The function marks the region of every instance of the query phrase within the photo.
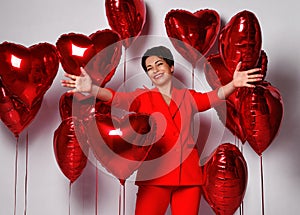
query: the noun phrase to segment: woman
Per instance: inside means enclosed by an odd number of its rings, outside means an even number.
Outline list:
[[[137,172],[136,183],[139,187],[137,197],[135,214],[152,215],[164,215],[170,203],[171,209],[173,215],[181,214],[198,215],[201,194],[202,174],[199,164],[199,156],[194,142],[191,128],[191,124],[194,114],[200,111],[204,111],[214,106],[219,104],[231,94],[239,87],[256,87],[252,83],[262,80],[263,75],[257,73],[261,70],[257,68],[246,71],[239,71],[242,63],[238,63],[231,82],[217,89],[207,93],[201,93],[194,90],[175,87],[173,75],[174,69],[174,62],[172,54],[169,49],[163,46],[158,46],[147,50],[142,58],[142,66],[148,76],[154,85],[154,89],[138,89],[132,92],[114,92],[113,90],[97,86],[92,83],[91,79],[84,69],[81,69],[83,75],[77,76],[65,74],[71,80],[62,80],[62,86],[72,88],[69,92],[81,92],[90,93],[99,99],[130,111],[151,114],[159,121],[157,131],[160,137],[153,145],[146,159]]]

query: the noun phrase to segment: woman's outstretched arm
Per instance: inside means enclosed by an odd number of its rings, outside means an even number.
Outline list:
[[[260,68],[256,68],[245,71],[239,71],[241,67],[242,62],[239,62],[235,70],[232,81],[225,85],[219,88],[218,93],[218,97],[221,99],[225,99],[233,93],[237,88],[242,87],[248,87],[253,88],[256,86],[252,83],[254,82],[257,82],[262,80],[263,76],[262,74],[256,74],[261,70]]]

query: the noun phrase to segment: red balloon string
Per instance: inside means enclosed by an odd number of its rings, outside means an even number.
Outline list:
[[[262,207],[262,215],[264,215],[264,187],[263,172],[263,162],[262,153],[260,156],[260,161],[261,177],[261,193],[262,203],[261,201]]]
[[[95,215],[99,214],[98,213],[98,191],[99,187],[98,180],[98,167],[96,162],[96,186],[95,201]]]
[[[15,160],[15,176],[14,191],[14,215],[16,215],[16,211],[17,199],[17,177],[18,173],[17,175],[18,171],[18,151],[19,141],[19,137],[17,137],[16,144]]]
[[[25,168],[25,183],[24,188],[25,192],[24,196],[25,194],[24,211],[24,215],[28,214],[27,213],[27,204],[28,188],[28,144],[29,140],[28,136],[28,132],[27,130],[26,137],[26,146],[25,144],[26,150],[26,156],[25,160],[26,158],[25,165],[26,165]]]

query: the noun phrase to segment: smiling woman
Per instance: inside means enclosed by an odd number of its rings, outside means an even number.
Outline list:
[[[148,156],[139,169],[137,173],[136,183],[139,187],[136,204],[136,210],[135,214],[147,214],[151,215],[156,214],[164,214],[170,202],[171,210],[175,213],[198,214],[201,193],[202,175],[202,171],[199,165],[199,155],[193,137],[191,126],[192,120],[195,113],[209,109],[219,104],[239,87],[255,87],[250,82],[261,81],[262,75],[253,73],[261,70],[258,67],[247,71],[239,71],[241,64],[238,64],[231,82],[226,85],[207,93],[203,93],[184,88],[182,89],[176,88],[173,84],[174,61],[173,56],[170,50],[163,46],[158,46],[147,50],[144,54],[141,61],[142,66],[155,87],[152,89],[141,89],[131,92],[115,92],[110,89],[103,88],[93,85],[91,79],[83,68],[82,75],[78,76],[66,74],[72,80],[62,80],[62,86],[74,88],[70,92],[88,92],[101,100],[111,104],[112,106],[138,113],[146,113],[153,116],[157,122],[161,121],[162,115],[167,125],[163,127],[158,126],[157,133],[164,134],[162,138],[153,143],[153,146],[149,152]],[[153,115],[157,112],[162,113],[158,118]],[[184,199],[189,199],[189,201],[181,201]],[[159,125],[164,123],[156,123]]]

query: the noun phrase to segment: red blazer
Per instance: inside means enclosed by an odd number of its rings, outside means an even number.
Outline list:
[[[170,105],[167,105],[162,96],[155,87],[153,90],[145,89],[138,89],[132,92],[113,92],[113,97],[111,103],[113,107],[117,107],[132,112],[152,114],[157,123],[157,140],[153,145],[147,157],[138,170],[136,180],[136,185],[164,185],[168,186],[191,185],[202,185],[202,170],[199,164],[199,155],[195,145],[191,128],[191,124],[194,114],[200,111],[204,111],[222,102],[217,95],[217,90],[206,93],[202,93],[187,89],[178,89],[173,86],[172,93],[172,99]]]

